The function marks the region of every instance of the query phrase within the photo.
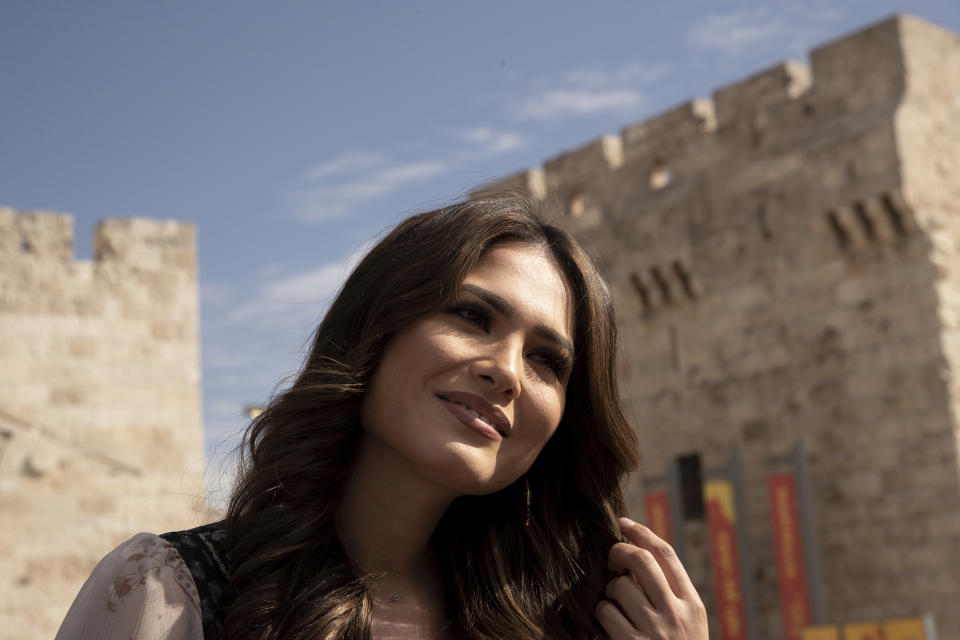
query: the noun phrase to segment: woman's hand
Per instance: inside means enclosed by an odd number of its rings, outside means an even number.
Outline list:
[[[608,569],[620,575],[609,582],[606,589],[607,600],[602,600],[597,606],[595,615],[612,640],[708,640],[708,628],[705,608],[691,581],[671,546],[646,527],[622,517],[619,522],[622,531],[630,543],[616,543],[611,547],[608,557]]]

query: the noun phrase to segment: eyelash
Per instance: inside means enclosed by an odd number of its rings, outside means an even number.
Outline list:
[[[491,330],[492,314],[484,305],[470,301],[461,301],[448,308],[446,312],[457,316],[487,333]],[[530,354],[542,358],[540,361],[558,378],[565,378],[572,367],[572,363],[566,353],[558,349],[542,348]]]
[[[485,331],[489,331],[492,321],[491,313],[486,307],[478,303],[466,301],[455,303],[447,312],[459,317]]]

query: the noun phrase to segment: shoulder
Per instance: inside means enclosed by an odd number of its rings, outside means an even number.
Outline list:
[[[101,559],[81,589],[58,632],[57,640],[70,640],[74,638],[134,639],[162,637],[180,640],[199,640],[203,638],[201,619],[201,604],[195,583],[186,564],[173,544],[157,535],[141,532],[125,542]]]
[[[210,578],[223,579],[229,578],[230,573],[228,557],[224,545],[226,532],[223,521],[219,521],[187,530],[161,534],[159,537],[173,545],[178,551],[193,573],[195,578],[200,578],[198,572],[208,574]]]
[[[225,524],[221,521],[188,530],[162,534],[160,537],[174,546],[188,569],[199,594],[200,609],[205,636],[212,639],[220,636],[225,608],[226,590],[230,575],[230,565],[224,542],[226,537]]]

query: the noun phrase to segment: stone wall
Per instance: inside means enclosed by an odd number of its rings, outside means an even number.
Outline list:
[[[960,37],[914,18],[898,16],[813,50],[810,65],[787,62],[672,110],[483,188],[481,192],[515,189],[558,200],[562,222],[591,247],[611,281],[621,321],[624,353],[621,390],[643,442],[644,466],[627,488],[633,513],[643,514],[644,479],[666,477],[680,456],[697,455],[705,475],[739,455],[748,566],[744,578],[756,597],[758,638],[783,637],[766,480],[799,441],[804,446],[824,623],[934,614],[943,637],[960,637],[960,475],[957,429],[960,352],[960,98]],[[689,570],[710,608],[715,599],[704,519],[682,516],[678,531]]]
[[[139,219],[102,221],[96,229],[94,261],[73,260],[73,222],[70,215],[0,209],[0,508],[4,525],[0,531],[0,638],[51,638],[92,566],[112,547],[140,530],[160,532],[194,525],[202,518],[204,457],[200,407],[197,285],[193,226],[174,222]]]

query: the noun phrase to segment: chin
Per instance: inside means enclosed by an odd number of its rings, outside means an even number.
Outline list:
[[[498,463],[497,453],[463,443],[451,442],[445,448],[443,459],[429,465],[429,472],[435,482],[448,487],[458,495],[485,495],[494,493],[508,486],[518,478],[520,474],[508,474]]]

